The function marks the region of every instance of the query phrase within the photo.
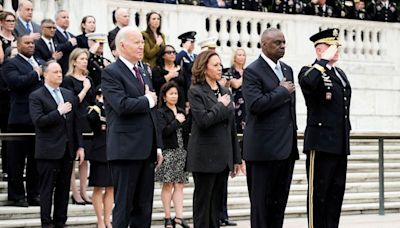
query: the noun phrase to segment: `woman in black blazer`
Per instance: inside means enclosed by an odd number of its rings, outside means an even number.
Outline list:
[[[161,197],[163,203],[165,215],[165,222],[164,227],[173,228],[175,223],[185,228],[190,228],[183,218],[183,192],[184,184],[188,182],[188,174],[185,170],[186,158],[187,154],[186,150],[188,135],[186,118],[183,109],[178,107],[177,104],[179,96],[178,89],[178,85],[174,82],[170,81],[163,85],[160,90],[160,94],[158,114],[158,119],[163,141],[163,152],[164,160],[162,164],[155,174],[155,180],[163,184],[162,188]],[[172,220],[170,215],[171,205],[171,201],[173,201],[176,214],[176,218]]]
[[[221,61],[217,53],[213,51],[205,51],[197,56],[192,69],[192,85],[188,93],[188,97],[193,118],[191,134],[188,145],[187,170],[193,172],[193,176],[195,184],[193,203],[193,218],[195,227],[219,227],[218,214],[221,209],[226,179],[230,170],[232,178],[238,173],[241,161],[241,156],[239,151],[234,118],[235,114],[235,110],[229,90],[220,85],[218,81],[221,77],[222,70]]]

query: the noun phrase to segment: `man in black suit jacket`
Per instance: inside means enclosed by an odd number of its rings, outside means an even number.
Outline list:
[[[68,32],[67,30],[69,26],[69,15],[67,11],[65,10],[59,10],[56,14],[56,25],[57,29],[55,33],[54,39],[57,44],[56,51],[59,51],[63,53],[62,57],[58,61],[58,62],[61,66],[64,76],[68,69],[69,55],[77,46],[77,41],[75,37],[72,33]]]
[[[129,25],[130,16],[129,13],[128,9],[123,8],[119,8],[117,9],[116,9],[113,16],[114,16],[115,21],[114,23],[116,26],[113,30],[109,31],[108,36],[108,44],[110,45],[110,49],[112,50],[111,46],[114,41],[116,36],[120,29]]]
[[[338,47],[340,44],[338,39],[339,33],[339,29],[328,29],[311,36],[310,40],[314,42],[317,58],[311,66],[304,66],[299,73],[299,81],[305,100],[307,108],[307,125],[304,137],[304,152],[307,156],[306,165],[309,183],[307,204],[308,206],[308,216],[309,227],[326,227],[326,223],[331,227],[338,227],[342,203],[345,190],[347,166],[347,157],[350,153],[349,135],[351,128],[349,117],[351,90],[350,84],[344,71],[333,65],[339,60],[339,54]]]
[[[35,40],[39,39],[40,35],[40,26],[36,23],[32,21],[33,10],[33,6],[31,1],[24,0],[19,2],[18,9],[18,18],[16,21],[14,32],[17,38],[27,34],[32,34]]]
[[[293,73],[292,68],[279,60],[285,54],[285,37],[280,30],[272,28],[264,31],[261,37],[261,45],[262,51],[261,56],[245,69],[243,79],[243,92],[247,114],[246,127],[244,131],[243,150],[243,155],[246,162],[247,180],[251,205],[251,226],[259,228],[274,227],[282,227],[285,209],[288,197],[295,161],[298,157],[295,108],[295,87],[293,83]]]
[[[42,227],[64,227],[67,217],[71,173],[73,159],[78,159],[83,163],[84,157],[84,151],[82,141],[82,134],[80,130],[77,116],[75,112],[78,106],[78,101],[72,92],[59,86],[62,82],[62,70],[58,63],[54,60],[43,64],[44,86],[31,93],[29,99],[30,113],[36,132],[36,140],[35,157],[37,160],[40,184],[41,218]],[[51,219],[51,211],[54,193],[54,202],[53,219]]]
[[[62,58],[63,53],[60,51],[56,51],[56,48],[58,45],[53,38],[54,38],[56,30],[55,22],[53,20],[49,19],[44,19],[41,23],[41,30],[42,34],[41,38],[35,41],[35,51],[34,56],[45,61],[48,61],[52,59],[58,60]]]
[[[10,90],[10,113],[8,121],[8,132],[33,133],[34,129],[29,113],[29,107],[28,102],[30,93],[38,88],[42,85],[41,76],[42,72],[40,66],[41,62],[37,60],[33,57],[34,49],[34,41],[31,35],[24,35],[17,39],[17,46],[18,52],[17,56],[7,61],[3,67],[4,79]],[[34,159],[34,139],[32,138],[25,142],[8,142],[8,159],[10,167],[9,171],[8,190],[8,200],[12,201],[11,204],[17,206],[28,206],[25,197],[25,192],[23,182],[23,176],[25,164],[25,159],[27,156],[26,179],[26,186],[28,203],[33,206],[38,206],[38,197],[39,193],[38,176],[36,168],[36,163]]]
[[[157,165],[161,164],[162,160],[161,147],[160,135],[157,129],[157,120],[155,107],[157,100],[156,92],[151,92],[152,88],[150,77],[144,76],[137,64],[143,58],[144,42],[140,30],[130,27],[123,27],[118,34],[115,41],[119,55],[118,60],[105,68],[102,73],[102,90],[104,95],[106,115],[108,124],[107,139],[107,158],[111,168],[114,187],[115,205],[113,212],[113,226],[121,228],[128,227],[150,227],[152,210],[154,183],[154,162],[157,158]]]

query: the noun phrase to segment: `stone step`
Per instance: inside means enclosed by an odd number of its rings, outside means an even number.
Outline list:
[[[29,218],[36,218],[40,211],[40,207],[32,207],[24,208],[8,206],[0,207],[0,221],[5,220]],[[242,209],[249,208],[250,206],[247,190],[242,188],[240,189],[234,187],[229,189],[228,206],[231,209]],[[379,198],[378,192],[364,192],[362,193],[346,192],[344,198],[343,205],[353,205],[371,203],[377,203]],[[69,217],[86,216],[94,215],[94,211],[92,205],[74,205],[70,204],[68,213]],[[288,201],[288,208],[302,206],[306,205],[307,194],[296,195],[290,194]],[[390,191],[385,192],[385,203],[400,202],[400,193],[398,188],[396,191],[388,192]],[[153,210],[155,213],[164,211],[159,195],[155,195],[154,199]],[[192,197],[185,197],[184,202],[184,211],[192,211]],[[192,192],[185,191],[186,196],[191,196]]]
[[[378,203],[362,203],[364,204],[350,205],[342,205],[342,214],[356,214],[373,213],[377,213],[379,207]],[[7,228],[30,227],[40,227],[40,219],[36,217],[36,218],[11,219],[7,220],[0,220],[0,228]],[[68,227],[79,227],[84,228],[95,227],[96,222],[96,218],[94,215],[74,217],[69,214],[69,217],[67,223]],[[298,217],[302,217],[306,216],[306,206],[298,206],[296,207],[290,207],[286,208],[285,214],[285,218]],[[250,213],[250,209],[229,209],[229,215],[232,220],[248,220]],[[392,212],[397,213],[400,211],[400,202],[389,202],[385,204],[385,212],[388,213]],[[152,225],[158,225],[162,224],[164,216],[163,212],[154,212],[152,216]],[[191,211],[184,211],[184,217],[191,221],[192,213]]]

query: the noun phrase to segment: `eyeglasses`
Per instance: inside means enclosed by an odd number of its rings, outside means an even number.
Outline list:
[[[44,26],[44,28],[50,29],[54,29],[55,31],[56,27],[54,26]]]
[[[176,51],[165,51],[165,54],[176,54]]]
[[[15,23],[15,20],[5,20],[5,22],[10,23]]]

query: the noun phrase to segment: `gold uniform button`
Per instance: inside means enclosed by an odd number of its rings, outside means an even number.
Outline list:
[[[347,97],[344,97],[344,100],[347,101]]]
[[[322,126],[322,123],[318,123],[318,126]]]
[[[345,119],[349,118],[347,117],[349,116],[345,115]]]

